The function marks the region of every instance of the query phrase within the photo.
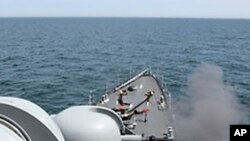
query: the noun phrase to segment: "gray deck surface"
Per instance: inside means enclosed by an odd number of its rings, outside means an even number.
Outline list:
[[[127,90],[128,87],[128,86],[133,85],[137,87],[137,89],[133,91],[132,92],[128,91],[128,95],[124,96],[123,99],[124,102],[130,103],[134,106],[136,105],[145,99],[145,94],[149,91],[155,91],[155,94],[150,98],[149,105],[146,105],[146,103],[142,104],[141,106],[136,109],[140,111],[144,108],[148,108],[150,110],[147,114],[147,122],[144,122],[144,118],[145,116],[144,114],[134,115],[132,117],[129,121],[124,121],[133,123],[134,122],[137,124],[135,128],[131,130],[133,131],[137,134],[144,134],[145,137],[152,136],[154,136],[158,138],[163,138],[163,133],[167,131],[167,127],[171,125],[171,115],[168,108],[168,104],[165,100],[167,100],[164,98],[164,102],[166,102],[166,106],[162,106],[162,104],[159,104],[160,99],[161,95],[164,95],[162,91],[155,78],[151,75],[144,76],[144,75],[138,78],[137,78],[132,82],[128,84],[121,89],[114,92],[108,94],[108,98],[109,98],[108,102],[104,103],[98,103],[97,105],[106,107],[111,108],[116,108],[120,105],[118,104],[117,103],[118,95],[120,90]]]

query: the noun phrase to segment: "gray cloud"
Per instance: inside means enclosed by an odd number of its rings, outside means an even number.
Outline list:
[[[239,123],[245,120],[244,108],[239,103],[237,98],[233,92],[231,88],[223,83],[223,73],[220,67],[213,65],[204,63],[200,65],[188,79],[187,99],[183,99],[178,102],[175,110],[177,113],[176,119],[177,127],[177,136],[180,140],[191,141],[216,141],[229,140],[229,125]]]

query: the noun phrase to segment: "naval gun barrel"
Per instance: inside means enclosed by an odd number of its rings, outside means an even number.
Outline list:
[[[138,104],[128,111],[127,113],[133,112],[135,110],[139,107],[144,103],[148,101],[149,101],[149,99],[153,96],[154,92],[155,91],[150,91],[145,94],[146,96],[146,98]]]
[[[141,141],[142,140],[142,136],[140,135],[124,135],[122,136],[121,137],[122,141]]]

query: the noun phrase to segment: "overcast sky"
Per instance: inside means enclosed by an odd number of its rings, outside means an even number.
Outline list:
[[[250,0],[0,0],[0,17],[177,17],[212,18],[250,18]]]

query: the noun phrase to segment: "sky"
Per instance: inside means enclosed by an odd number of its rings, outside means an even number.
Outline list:
[[[250,0],[0,0],[0,17],[164,17],[197,18],[245,18],[250,19]]]

